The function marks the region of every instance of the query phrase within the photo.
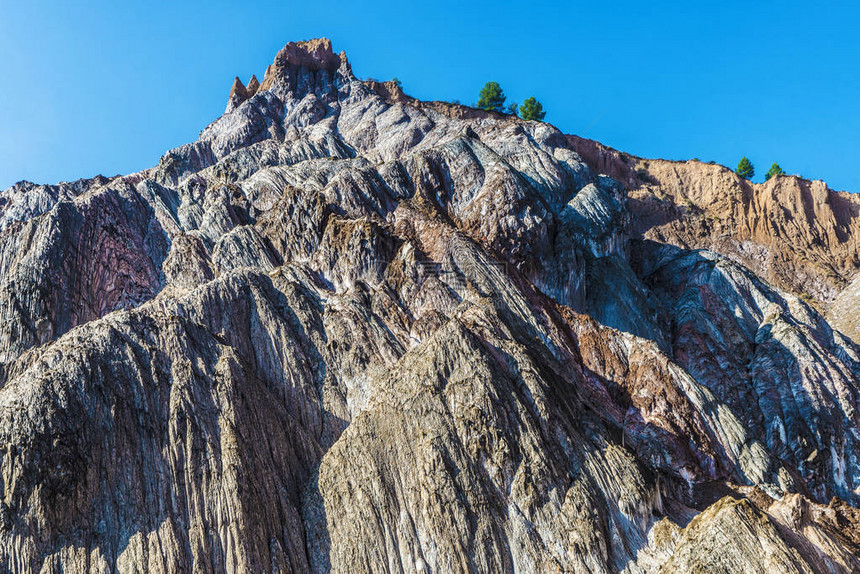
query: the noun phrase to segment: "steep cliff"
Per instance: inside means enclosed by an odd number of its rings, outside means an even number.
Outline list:
[[[570,142],[591,167],[618,179],[629,190],[628,207],[633,215],[631,234],[689,249],[709,249],[742,264],[773,285],[802,297],[822,311],[828,311],[852,281],[860,277],[860,243],[860,198],[853,194],[832,191],[821,181],[808,181],[795,176],[777,176],[762,184],[750,183],[723,166],[693,160],[684,162],[643,159],[616,151],[589,140],[568,135]],[[833,312],[832,318],[836,323],[844,318],[845,312]],[[860,333],[849,328],[852,337]]]
[[[639,160],[538,123],[442,102],[419,102],[392,84],[360,81],[325,39],[287,44],[259,82],[233,82],[226,111],[194,142],[168,151],[156,166],[135,174],[44,186],[22,183],[0,193],[0,565],[9,572],[693,572],[857,572],[860,566],[860,346],[827,323],[843,321],[854,308],[833,304],[858,268],[856,199],[789,177],[753,187],[720,167]]]

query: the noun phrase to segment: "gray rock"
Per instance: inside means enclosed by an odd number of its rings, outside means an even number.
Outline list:
[[[440,102],[420,102],[387,84],[360,81],[326,39],[286,45],[260,82],[234,83],[225,114],[204,129],[197,141],[167,152],[156,167],[135,174],[44,186],[21,182],[0,195],[0,563],[9,572],[670,572],[857,572],[860,541],[860,347],[831,327],[813,307],[724,256],[642,237],[640,197],[585,163],[606,167],[627,186],[638,179],[600,154],[550,125]]]

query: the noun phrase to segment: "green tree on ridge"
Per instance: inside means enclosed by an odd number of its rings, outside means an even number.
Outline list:
[[[500,85],[496,82],[491,81],[486,83],[480,92],[477,107],[484,110],[501,112],[505,112],[505,102],[506,98]]]
[[[519,108],[519,114],[522,119],[527,120],[531,120],[542,121],[546,114],[541,103],[533,97],[528,97]]]
[[[766,174],[765,179],[768,180],[775,176],[781,175],[785,175],[785,171],[780,167],[778,163],[774,162]]]
[[[755,174],[755,169],[752,163],[748,158],[744,156],[740,161],[736,170],[737,175],[746,179],[752,179]]]

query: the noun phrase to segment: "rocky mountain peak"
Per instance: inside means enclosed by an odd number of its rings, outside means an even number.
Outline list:
[[[334,71],[343,66],[349,66],[345,53],[335,54],[332,49],[331,41],[327,38],[318,38],[307,41],[297,42],[290,42],[278,52],[273,63],[269,65],[265,73],[260,89],[269,90],[279,81],[289,76],[291,70],[297,68],[304,68],[311,71],[325,70]]]
[[[0,194],[0,571],[60,573],[145,572],[590,572],[596,574],[664,574],[668,572],[860,573],[860,345],[832,325],[858,307],[858,201],[790,176],[755,186],[720,165],[643,159],[562,132],[549,124],[450,103],[414,100],[392,82],[360,81],[327,39],[289,44],[278,54],[262,82],[234,80],[227,111],[191,142],[166,152],[157,166],[133,174],[50,185],[19,184]]]

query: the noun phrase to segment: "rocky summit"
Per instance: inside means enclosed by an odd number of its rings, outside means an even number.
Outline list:
[[[860,571],[860,198],[788,175],[755,185],[716,164],[639,159],[537,122],[459,105],[413,100],[395,83],[357,80],[346,57],[324,39],[287,44],[259,81],[234,80],[225,113],[202,131],[198,140],[167,152],[155,167],[130,175],[45,185],[22,182],[0,193],[0,568],[14,573],[321,572],[355,573],[564,572],[600,573],[847,573]]]

